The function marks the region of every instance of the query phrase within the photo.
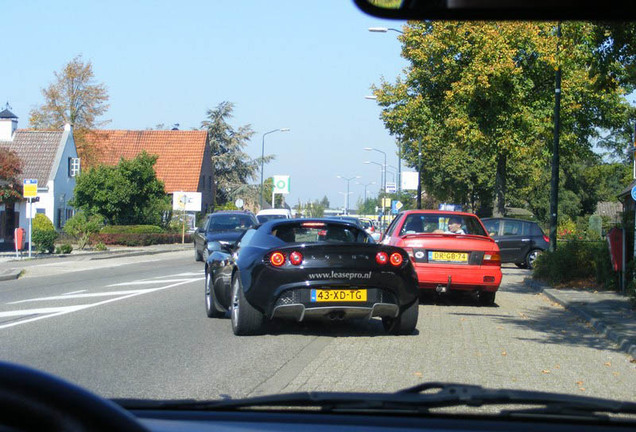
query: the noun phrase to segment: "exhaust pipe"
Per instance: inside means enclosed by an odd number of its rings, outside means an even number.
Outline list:
[[[345,313],[342,311],[333,311],[328,314],[328,318],[332,321],[337,321],[335,320],[341,321],[339,320],[344,320],[345,316]]]

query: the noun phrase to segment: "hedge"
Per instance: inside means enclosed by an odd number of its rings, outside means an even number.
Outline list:
[[[181,243],[182,238],[181,234],[173,233],[161,233],[139,234],[111,233],[102,233],[91,235],[91,242],[95,244],[100,243],[107,245],[140,246],[145,246],[157,244],[168,244]],[[186,234],[185,238],[185,242],[189,243],[193,242],[190,234]]]
[[[153,234],[164,233],[164,231],[161,227],[152,225],[108,225],[101,229],[100,233],[107,234]]]

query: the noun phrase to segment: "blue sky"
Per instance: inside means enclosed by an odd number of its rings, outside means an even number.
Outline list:
[[[54,74],[77,54],[92,62],[96,80],[107,85],[111,107],[102,120],[111,120],[106,129],[145,129],[161,123],[168,125],[179,123],[182,130],[199,127],[207,110],[226,100],[235,103],[234,127],[250,124],[256,133],[246,150],[253,158],[260,155],[263,132],[287,126],[291,132],[270,134],[266,138],[265,153],[276,155],[276,160],[265,167],[265,177],[275,174],[290,174],[292,190],[287,200],[290,205],[327,196],[333,207],[344,205],[345,181],[336,177],[361,176],[360,183],[380,182],[380,166],[363,164],[366,159],[382,163],[381,153],[364,151],[363,147],[373,147],[387,152],[388,164],[397,166],[396,144],[379,119],[380,110],[374,101],[365,99],[372,84],[380,82],[380,76],[393,81],[407,64],[401,57],[397,33],[369,33],[368,26],[400,27],[404,22],[381,20],[363,15],[350,0],[301,1],[297,0],[110,1],[106,2],[29,0],[3,3],[2,7],[4,44],[0,50],[0,104],[8,101],[19,120],[19,127],[27,127],[29,110],[43,102],[41,90],[54,80]],[[352,181],[350,185],[352,204],[363,195],[365,189]],[[377,186],[370,186],[367,191],[377,192]]]

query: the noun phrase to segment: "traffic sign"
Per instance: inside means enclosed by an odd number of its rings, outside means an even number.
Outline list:
[[[274,175],[273,180],[274,188],[273,193],[280,194],[290,194],[290,185],[289,176],[283,175]]]
[[[634,186],[631,190],[631,194],[632,200],[633,198],[636,202],[636,186]]]
[[[24,179],[23,182],[23,196],[26,198],[33,198],[37,196],[37,192],[38,180],[36,179]]]

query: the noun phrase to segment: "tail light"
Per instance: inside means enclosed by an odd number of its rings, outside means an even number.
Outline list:
[[[547,243],[549,243],[549,237],[544,234],[543,237],[544,241]]]
[[[279,252],[275,252],[270,255],[270,262],[273,266],[278,267],[282,266],[285,262],[285,257],[283,253]]]
[[[493,252],[487,252],[485,253],[483,258],[482,265],[501,266],[501,259],[500,254],[497,250]]]
[[[303,259],[302,253],[295,251],[289,255],[289,259],[292,265],[299,265],[302,263]]]
[[[383,265],[387,264],[387,263],[389,259],[388,255],[384,252],[378,252],[376,255],[376,261],[378,264]]]
[[[399,252],[396,252],[392,253],[389,260],[392,265],[398,267],[396,266],[400,266],[403,262],[403,256]]]

